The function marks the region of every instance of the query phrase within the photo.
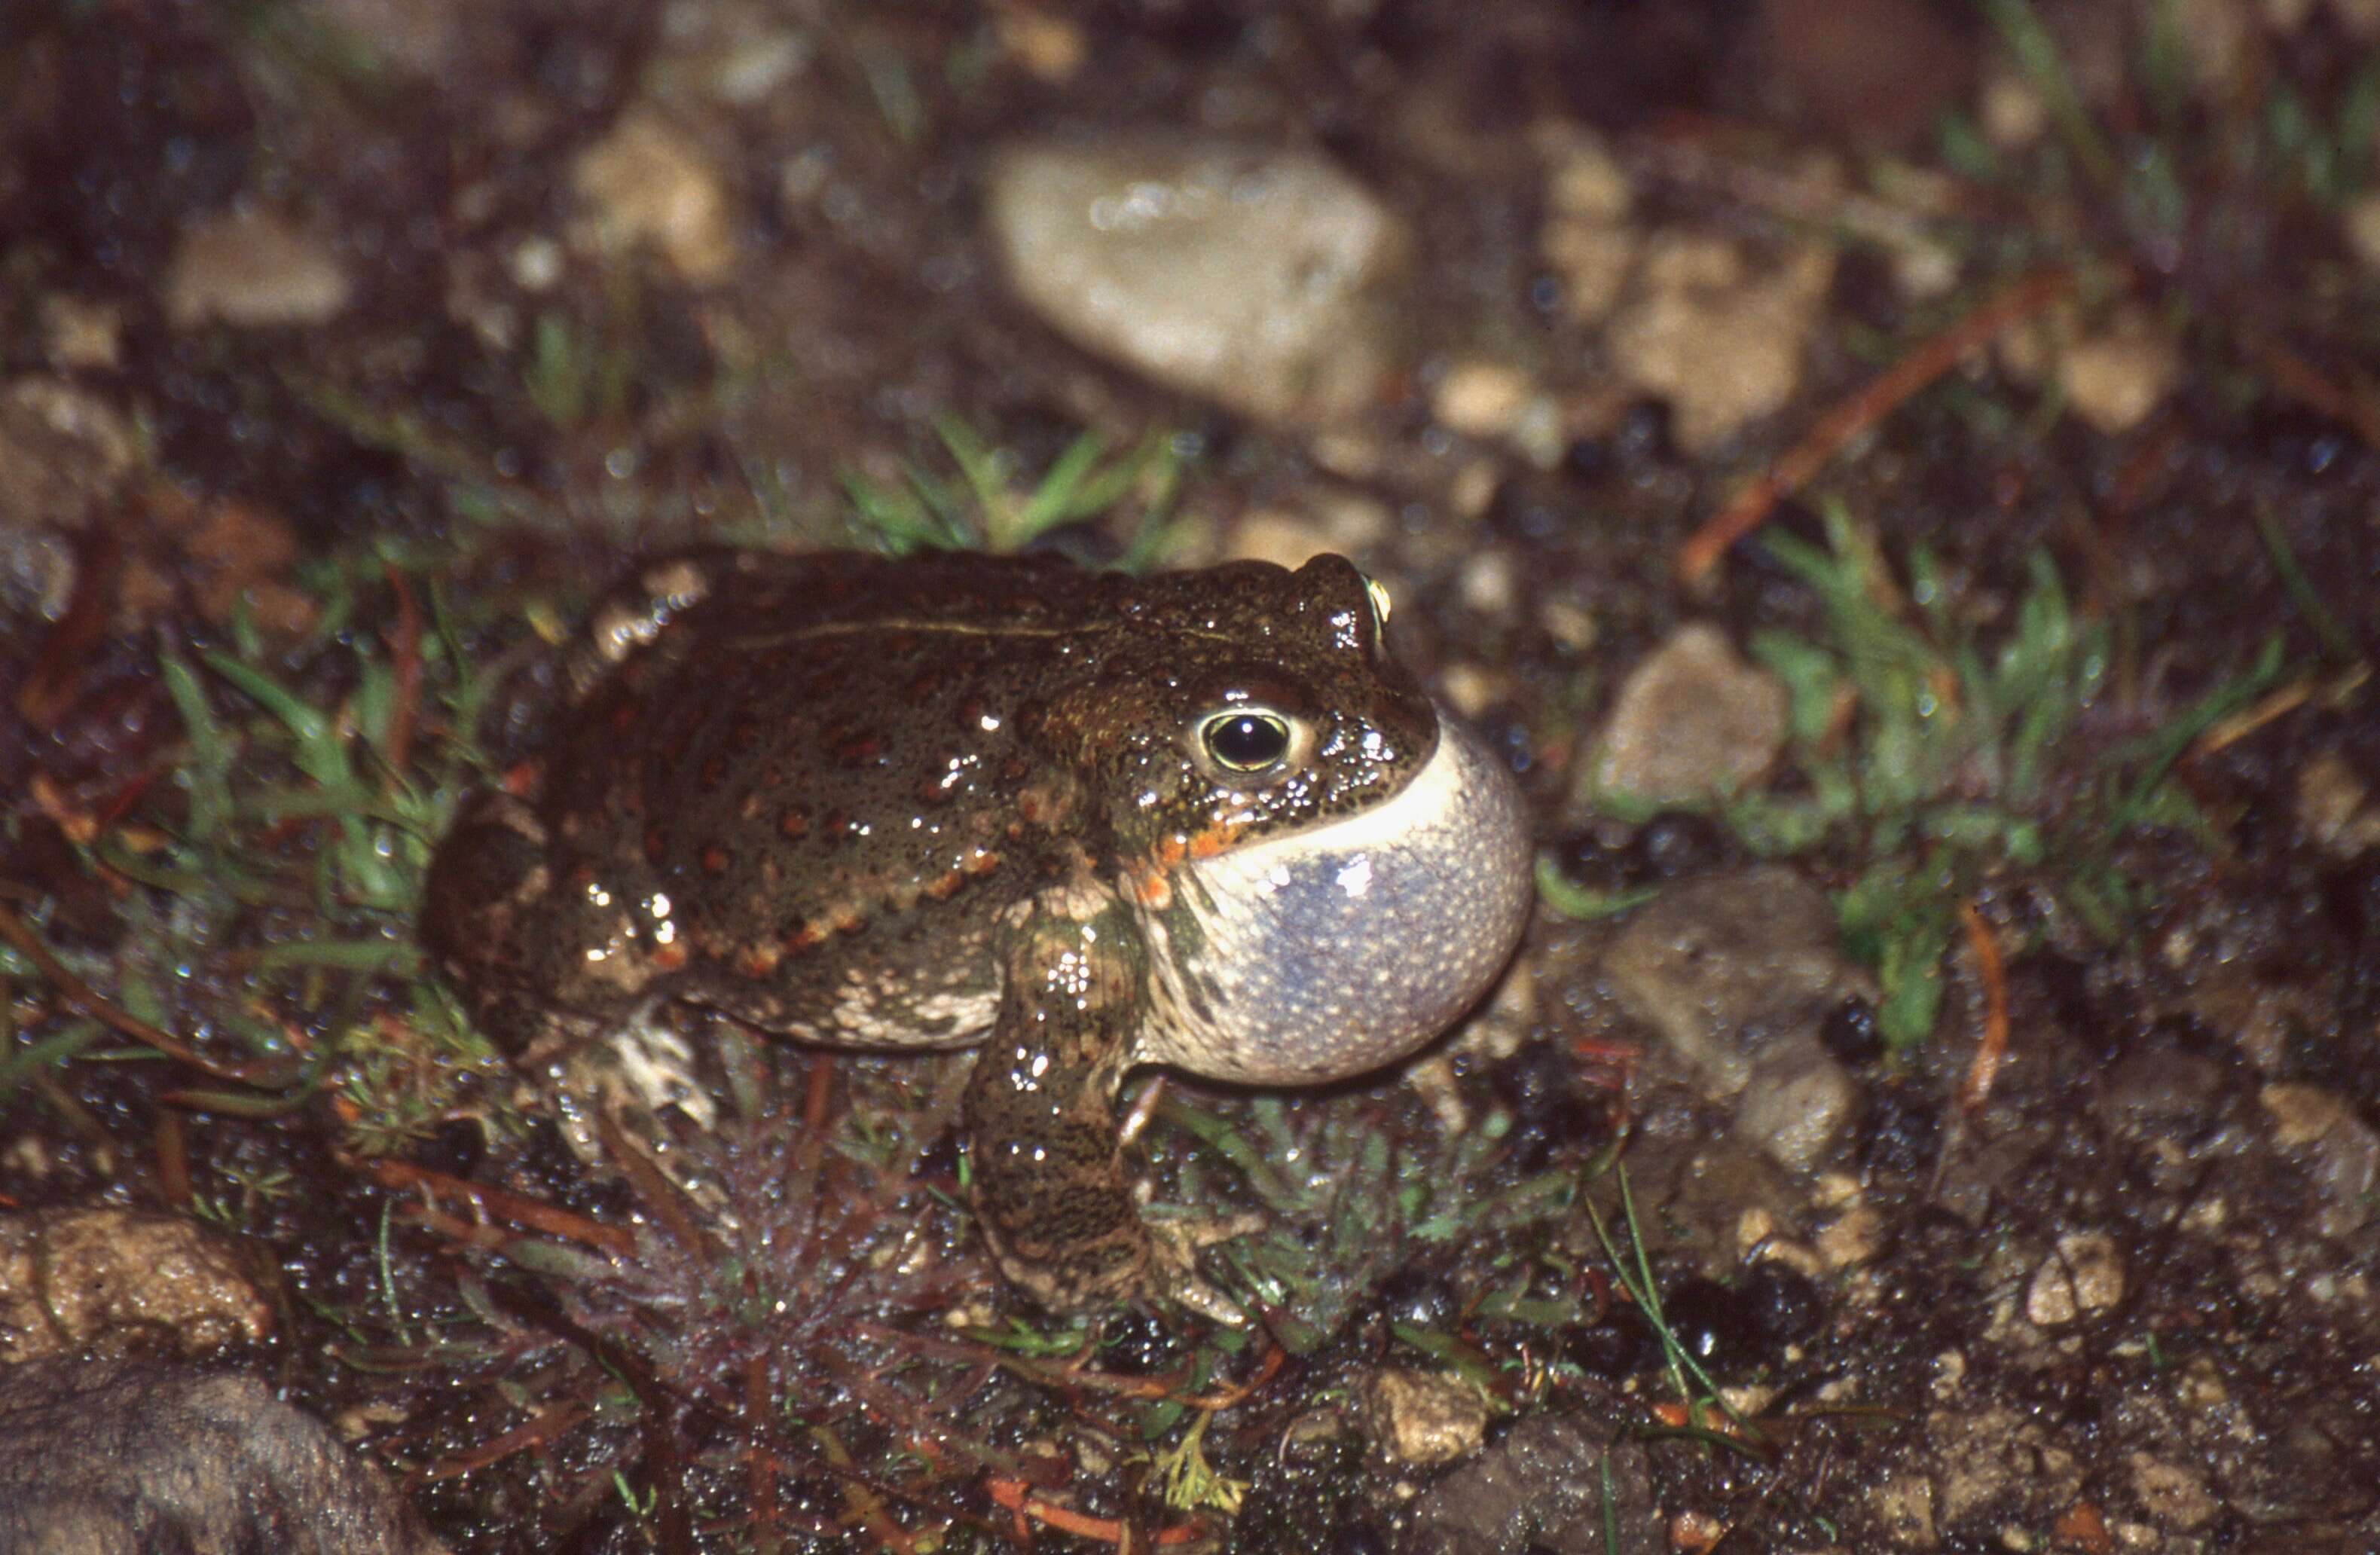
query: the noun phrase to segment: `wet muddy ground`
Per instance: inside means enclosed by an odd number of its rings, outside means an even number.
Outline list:
[[[1860,0],[950,6],[655,0],[15,0],[0,40],[0,1363],[139,1356],[106,1420],[213,1366],[261,1377],[394,1484],[431,1537],[455,1550],[882,1549],[2380,1551],[2380,723],[2368,674],[2380,647],[2380,11],[2353,0]],[[1246,1327],[1147,1303],[1072,1323],[1006,1299],[967,1221],[953,1122],[964,1061],[827,1055],[693,1027],[711,1116],[589,1141],[470,1027],[416,946],[421,870],[459,799],[533,750],[571,624],[635,553],[699,539],[798,547],[1031,546],[1127,568],[1344,551],[1392,593],[1397,651],[1505,755],[1532,805],[1540,904],[1513,970],[1463,1027],[1403,1069],[1303,1094],[1167,1084],[1139,1140],[1158,1219],[1247,1218],[1200,1266]],[[51,1461],[40,1384],[0,1389],[0,1468]],[[273,1406],[231,1386],[156,1452],[204,1458],[218,1410]]]

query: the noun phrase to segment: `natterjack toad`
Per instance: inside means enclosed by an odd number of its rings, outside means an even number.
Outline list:
[[[484,1028],[509,1049],[542,1056],[674,1000],[805,1041],[860,1048],[982,1048],[964,1103],[976,1209],[1004,1274],[1047,1306],[1080,1309],[1141,1285],[1150,1258],[1120,1155],[1113,1099],[1124,1070],[1147,1063],[1257,1086],[1323,1082],[1383,1065],[1427,1041],[1481,993],[1511,954],[1532,900],[1526,829],[1515,786],[1496,759],[1434,705],[1382,651],[1385,597],[1343,558],[1324,555],[1294,572],[1255,562],[1143,579],[1078,570],[1054,559],[946,554],[907,559],[705,551],[651,563],[597,611],[565,672],[569,699],[522,796],[487,794],[468,806],[433,859],[421,929]]]

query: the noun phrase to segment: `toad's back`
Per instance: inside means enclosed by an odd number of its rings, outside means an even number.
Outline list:
[[[1041,723],[1051,692],[1111,664],[1127,639],[1168,629],[1170,611],[1122,579],[1035,559],[922,558],[895,563],[856,554],[795,556],[722,551],[656,562],[595,613],[568,673],[575,695],[539,765],[529,813],[491,828],[492,849],[448,849],[431,883],[435,946],[485,1001],[610,1021],[633,1002],[664,991],[799,1038],[874,1046],[960,1044],[988,1025],[999,985],[987,938],[999,912],[1099,845],[1067,769],[1048,759]],[[538,903],[504,890],[504,841],[528,824],[547,838]]]

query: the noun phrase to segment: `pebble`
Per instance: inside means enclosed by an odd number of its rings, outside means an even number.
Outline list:
[[[1487,1401],[1475,1387],[1450,1374],[1408,1367],[1385,1367],[1374,1375],[1365,1391],[1377,1442],[1394,1462],[1407,1467],[1427,1467],[1451,1463],[1475,1452],[1483,1441],[1489,1413]]]
[[[1655,1028],[1690,1063],[1713,1099],[1733,1099],[1751,1080],[1762,1037],[1806,1025],[1811,1031],[1851,974],[1839,947],[1834,911],[1823,892],[1782,866],[1765,866],[1739,873],[1680,880],[1635,914],[1604,954],[1602,968],[1624,1008]]]
[[[2336,750],[2317,753],[2300,771],[2296,795],[2299,821],[2309,837],[2336,856],[2347,858],[2380,845],[2380,805],[2373,805],[2370,786]]]
[[[55,1360],[0,1367],[0,1549],[30,1555],[78,1555],[168,1549],[186,1555],[228,1555],[268,1549],[279,1555],[444,1555],[446,1547],[427,1534],[405,1505],[392,1479],[356,1458],[318,1419],[280,1400],[263,1379],[153,1362]]]
[[[2095,1233],[2071,1233],[2059,1239],[2056,1252],[2034,1271],[2025,1297],[2025,1315],[2036,1327],[2052,1328],[2072,1322],[2082,1316],[2112,1310],[2123,1299],[2126,1277],[2122,1255],[2112,1236]]]
[[[1732,1125],[1739,1136],[1758,1146],[1788,1171],[1808,1172],[1825,1160],[1851,1122],[1862,1094],[1857,1081],[1809,1035],[1790,1036],[1765,1050],[1755,1063],[1751,1077],[1739,1099]]]
[[[1562,279],[1562,306],[1573,320],[1591,325],[1602,322],[1619,303],[1636,256],[1639,237],[1632,220],[1634,188],[1600,138],[1583,132],[1565,133],[1548,174],[1545,191],[1548,213],[1539,238],[1539,253],[1549,269]]]
[[[1594,787],[1659,805],[1694,803],[1731,796],[1755,784],[1774,764],[1785,740],[1789,706],[1787,692],[1774,675],[1741,658],[1721,630],[1706,624],[1692,622],[1677,630],[1632,671],[1619,691],[1598,740],[1599,757],[1585,768]]]
[[[1681,451],[1693,455],[1709,452],[1752,422],[1782,408],[1800,383],[1803,356],[1831,283],[1837,258],[1832,247],[1812,241],[1795,246],[1767,273],[1755,275],[1742,251],[1728,238],[1673,231],[1648,239],[1637,269],[1637,295],[1609,322],[1606,338],[1614,366],[1630,384],[1667,401],[1672,411],[1672,435]]]
[[[637,112],[625,116],[611,132],[581,153],[572,170],[572,188],[589,210],[588,234],[596,247],[613,252],[650,246],[683,281],[698,285],[722,281],[735,265],[737,252],[733,205],[721,174],[707,154],[678,131],[650,113]]]
[[[994,157],[986,191],[990,230],[1013,290],[1061,333],[1083,346],[1167,387],[1202,396],[1263,421],[1308,427],[1349,419],[1374,403],[1400,355],[1392,336],[1394,310],[1413,242],[1402,222],[1336,165],[1317,155],[1208,140],[1153,139],[1111,143],[1016,145]]]
[[[63,371],[113,371],[121,365],[123,313],[120,304],[82,299],[62,293],[53,293],[41,299],[40,317],[43,353],[53,366]]]
[[[1931,1549],[1938,1542],[1934,1513],[1934,1490],[1930,1480],[1921,1474],[1901,1473],[1878,1480],[1868,1493],[1868,1510],[1895,1545],[1914,1549]]]
[[[2076,415],[2099,432],[2111,436],[2129,431],[2145,421],[2179,383],[2184,367],[2180,349],[2170,336],[2139,310],[2126,310],[2105,328],[2070,343],[2058,360],[2058,380]]]
[[[2201,1478],[2191,1471],[2144,1452],[2134,1452],[2128,1459],[2132,1489],[2148,1518],[2165,1528],[2188,1533],[2204,1527],[2215,1519],[2221,1509]]]
[[[211,322],[254,328],[321,324],[337,316],[350,303],[353,281],[331,247],[288,217],[245,205],[194,220],[183,231],[169,265],[164,289],[165,310],[172,326],[188,331]]]
[[[1487,440],[1502,438],[1514,427],[1539,389],[1525,372],[1505,363],[1468,359],[1452,365],[1444,374],[1432,395],[1433,413],[1441,425],[1462,435]]]
[[[105,1346],[168,1340],[184,1356],[197,1357],[236,1342],[262,1341],[273,1330],[273,1310],[247,1276],[231,1246],[185,1218],[101,1209],[0,1216],[0,1362],[15,1363]]]
[[[1870,1262],[1882,1251],[1884,1221],[1879,1210],[1864,1205],[1850,1209],[1820,1231],[1813,1241],[1820,1262],[1829,1270],[1839,1270]]]

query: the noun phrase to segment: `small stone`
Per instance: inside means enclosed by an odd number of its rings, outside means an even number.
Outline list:
[[[1445,666],[1439,674],[1439,687],[1446,702],[1463,718],[1477,723],[1500,700],[1511,694],[1512,685],[1509,676],[1476,663],[1461,661]]]
[[[1933,1505],[1934,1492],[1930,1480],[1921,1474],[1903,1473],[1882,1479],[1868,1493],[1868,1509],[1888,1538],[1903,1548],[1932,1549],[1937,1542]]]
[[[2354,1122],[2353,1112],[2342,1099],[2324,1087],[2301,1083],[2280,1083],[2265,1086],[2259,1093],[2259,1101],[2275,1123],[2275,1142],[2284,1148],[2301,1148]]]
[[[42,375],[12,379],[0,392],[0,531],[46,527],[77,531],[120,490],[134,468],[140,449],[130,422],[108,400],[68,383]]]
[[[1633,184],[1600,136],[1582,131],[1564,136],[1561,150],[1546,180],[1547,208],[1562,215],[1607,223],[1623,222],[1632,214]]]
[[[2165,1528],[2188,1533],[2203,1527],[2214,1520],[2221,1509],[2200,1477],[2182,1467],[2161,1461],[2145,1452],[2133,1452],[2128,1459],[2132,1488],[2148,1518]]]
[[[228,1245],[187,1219],[111,1209],[0,1216],[0,1362],[27,1361],[44,1355],[164,1341],[194,1358],[238,1342],[261,1341],[273,1330],[273,1313]]]
[[[1269,507],[1250,511],[1238,521],[1226,541],[1225,559],[1268,561],[1293,570],[1314,557],[1333,551],[1333,543],[1312,515],[1288,509]]]
[[[796,31],[770,31],[732,41],[709,60],[707,90],[716,100],[736,106],[758,105],[781,90],[808,65],[814,51],[808,40]]]
[[[1718,628],[1696,622],[1682,627],[1636,667],[1622,685],[1601,735],[1599,759],[1588,768],[1597,787],[1654,804],[1691,803],[1730,797],[1756,784],[1774,763],[1785,739],[1789,707],[1786,690],[1772,674],[1744,661]]]
[[[1837,252],[1824,243],[1802,243],[1768,273],[1752,277],[1742,253],[1726,238],[1668,233],[1648,242],[1639,271],[1640,296],[1609,322],[1606,339],[1615,366],[1633,385],[1668,400],[1672,411],[1672,433],[1680,448],[1690,455],[1709,452],[1747,425],[1783,407],[1800,383],[1803,358],[1834,272]]]
[[[196,220],[184,229],[169,267],[164,291],[165,312],[175,328],[188,330],[214,321],[236,327],[303,326],[325,322],[344,310],[352,297],[352,283],[333,249],[289,218],[245,205]]]
[[[77,1555],[161,1550],[206,1555],[268,1549],[278,1555],[444,1555],[445,1547],[423,1530],[388,1477],[353,1455],[320,1421],[280,1399],[262,1379],[146,1360],[61,1359],[0,1367],[0,1549],[30,1555]]]
[[[1464,606],[1482,614],[1500,618],[1513,614],[1519,606],[1519,585],[1515,560],[1509,553],[1500,550],[1480,550],[1466,560],[1459,577],[1458,590]]]
[[[1156,140],[1012,148],[993,160],[986,213],[1012,288],[1065,336],[1163,385],[1209,398],[1260,420],[1308,427],[1347,420],[1375,402],[1398,358],[1390,319],[1413,244],[1402,221],[1335,165],[1311,153],[1258,150],[1224,141]]]
[[[1376,1440],[1391,1459],[1407,1467],[1429,1467],[1452,1462],[1479,1449],[1489,1415],[1487,1401],[1474,1385],[1449,1374],[1407,1367],[1387,1367],[1374,1375],[1366,1394],[1374,1424]]]
[[[1881,1214],[1872,1207],[1863,1205],[1852,1208],[1820,1231],[1814,1240],[1818,1257],[1828,1270],[1840,1270],[1871,1262],[1882,1248],[1884,1223]]]
[[[2049,110],[2046,100],[2013,66],[2003,66],[1989,71],[1981,92],[1979,117],[1985,138],[1996,147],[2009,151],[2022,151],[2038,142],[2049,126]]]
[[[1750,1082],[1761,1050],[1789,1033],[1814,1034],[1818,1013],[1839,1001],[1850,973],[1839,945],[1834,912],[1825,894],[1783,866],[1767,866],[1735,874],[1694,878],[1673,883],[1633,917],[1603,954],[1602,969],[1623,1007],[1657,1030],[1687,1061],[1712,1099],[1733,1100]]]
[[[1598,325],[1610,316],[1623,296],[1641,242],[1633,227],[1596,218],[1555,214],[1548,218],[1539,238],[1540,255],[1562,281],[1562,308],[1575,321],[1585,325]]]
[[[1790,1172],[1811,1172],[1833,1148],[1859,1103],[1860,1087],[1813,1037],[1799,1035],[1774,1044],[1760,1053],[1738,1104],[1732,1124],[1740,1138],[1758,1147]]]
[[[564,254],[561,245],[549,237],[533,237],[523,239],[512,251],[507,267],[515,284],[526,292],[538,293],[549,290],[561,280],[564,269]]]
[[[80,299],[63,293],[54,293],[42,298],[40,312],[44,354],[52,365],[63,371],[113,371],[121,364],[123,309],[117,304]]]
[[[648,244],[658,251],[680,278],[698,286],[723,280],[736,261],[733,206],[719,171],[704,152],[657,115],[640,112],[625,116],[609,134],[581,153],[571,174],[574,190],[589,209],[591,237],[598,247],[615,252]]]
[[[1003,53],[1022,66],[1027,73],[1044,83],[1062,84],[1074,79],[1089,55],[1087,42],[1080,26],[1070,18],[1051,11],[1024,6],[1005,6],[995,12],[995,34]]]
[[[2126,1289],[2122,1255],[2112,1238],[2101,1233],[2074,1233],[2060,1238],[2055,1254],[2038,1268],[2027,1290],[2025,1315],[2036,1327],[2054,1328],[2075,1320],[2082,1315],[2107,1312],[2119,1304]]]
[[[2273,1084],[2259,1092],[2260,1102],[2274,1120],[2276,1144],[2300,1153],[2315,1185],[2323,1192],[2323,1207],[2313,1224],[2324,1236],[2347,1237],[2361,1230],[2371,1219],[2375,1202],[2380,1202],[2380,1132],[2366,1124],[2344,1099],[2322,1087],[2302,1084]]]
[[[2369,785],[2336,750],[2325,750],[2313,758],[2298,774],[2297,807],[2301,825],[2313,841],[2336,856],[2349,858],[2380,844],[2380,807],[2372,806]]]
[[[2179,346],[2142,311],[2128,310],[2106,329],[2069,344],[2057,365],[2058,380],[2076,414],[2100,433],[2114,436],[2132,430],[2147,419],[2179,383],[2183,365]]]
[[[1540,391],[1526,373],[1506,363],[1475,360],[1457,363],[1447,371],[1432,396],[1433,414],[1443,426],[1460,434],[1484,440],[1505,438]]]

